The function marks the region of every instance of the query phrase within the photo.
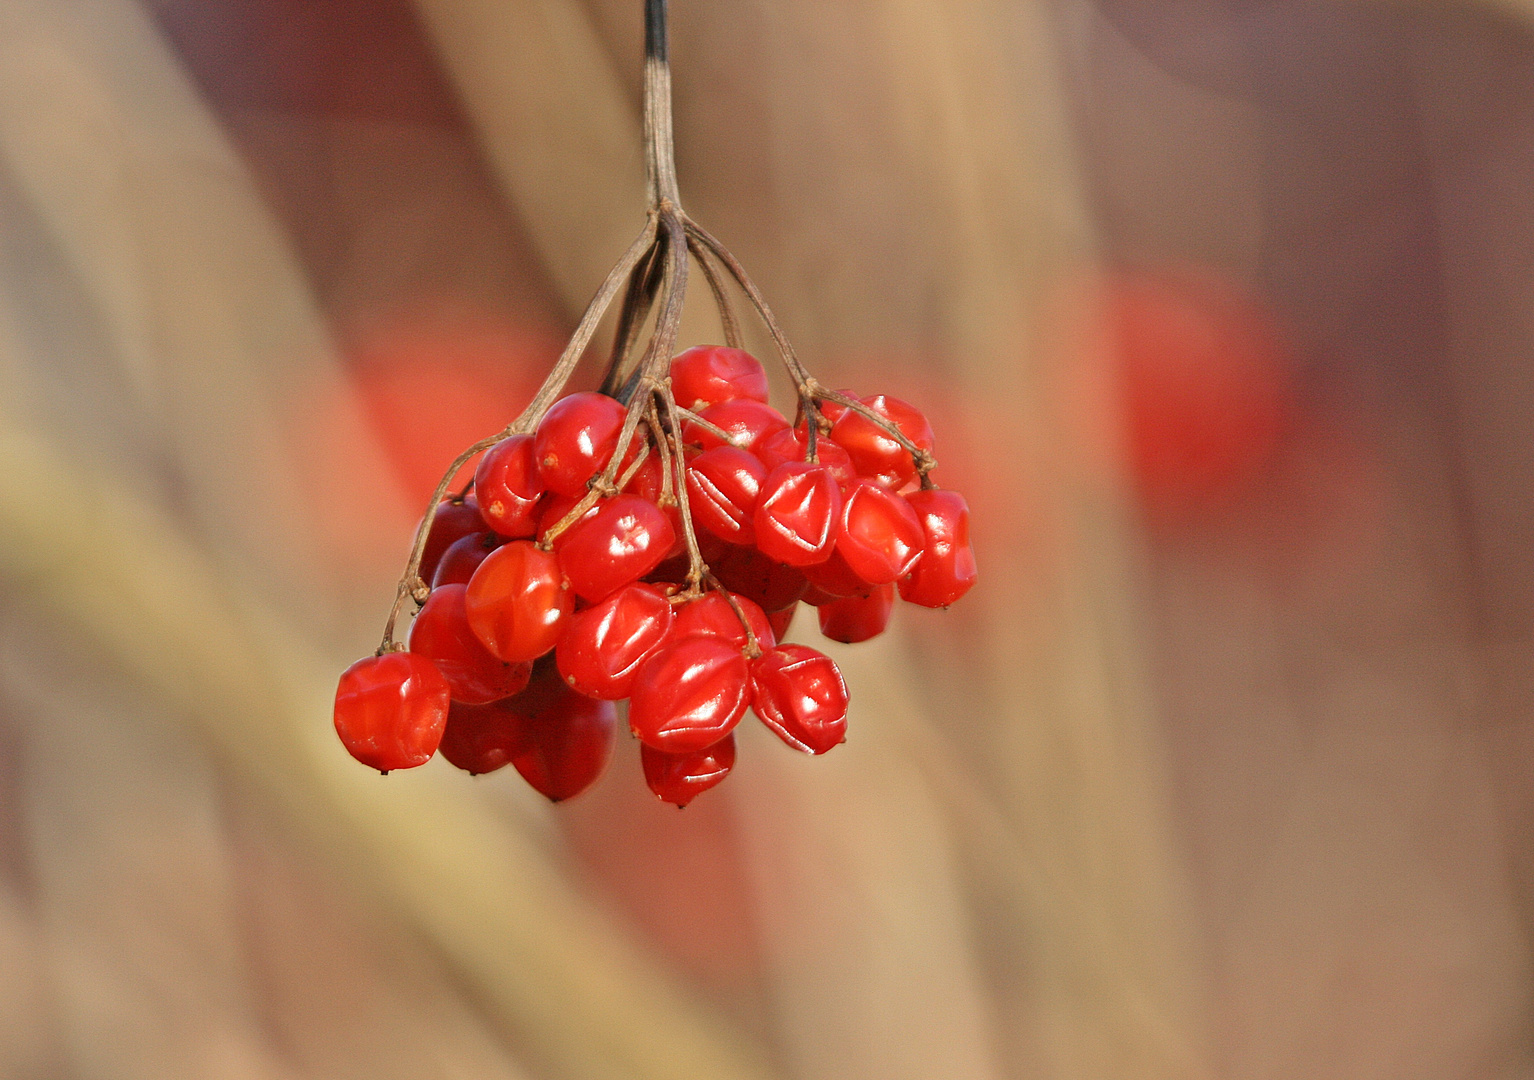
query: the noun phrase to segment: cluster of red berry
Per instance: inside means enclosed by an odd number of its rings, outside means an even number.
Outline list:
[[[648,785],[660,798],[680,806],[723,779],[735,761],[733,730],[749,707],[791,747],[819,755],[845,739],[848,692],[834,661],[813,648],[781,641],[800,601],[817,607],[821,629],[830,639],[858,643],[884,631],[896,595],[929,608],[948,606],[976,580],[966,504],[960,494],[931,485],[933,433],[921,412],[891,396],[858,397],[819,389],[796,425],[767,403],[767,378],[759,362],[741,349],[710,346],[687,350],[669,365],[673,426],[595,391],[575,393],[555,401],[532,434],[511,434],[483,454],[470,493],[439,503],[420,554],[419,577],[431,586],[409,635],[409,651],[383,651],[352,666],[342,676],[334,710],[337,732],[357,760],[385,771],[423,764],[438,748],[457,767],[479,774],[511,763],[538,790],[555,801],[576,794],[598,778],[611,751],[617,701],[625,699]]]

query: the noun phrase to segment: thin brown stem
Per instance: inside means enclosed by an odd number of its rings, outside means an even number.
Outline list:
[[[739,448],[743,446],[740,438],[732,434],[693,411],[684,407],[678,406],[677,413],[684,422],[692,424],[711,434],[727,444]]]
[[[560,393],[578,364],[599,324],[627,277],[653,244],[658,228],[658,215],[650,214],[639,236],[614,266],[589,304],[567,346],[532,401],[518,418],[505,431],[505,435],[531,432]]]
[[[733,305],[706,249],[693,237],[689,236],[688,245],[710,287],[720,319],[726,343],[731,348],[744,349],[743,340]]]
[[[645,0],[646,54],[644,73],[644,140],[646,155],[647,183],[651,208],[658,208],[667,203],[680,207],[674,156],[671,97],[671,87],[666,20],[667,0]]]
[[[659,239],[648,251],[630,275],[614,336],[612,352],[601,389],[602,393],[615,397],[622,385],[630,354],[652,308],[664,274],[664,239]]]
[[[746,614],[736,598],[718,579],[711,571],[705,568],[705,579],[708,585],[721,594],[736,616],[744,630],[746,641],[743,652],[750,659],[755,659],[761,656],[763,651]]]

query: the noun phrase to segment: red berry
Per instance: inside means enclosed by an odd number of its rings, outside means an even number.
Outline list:
[[[679,754],[668,754],[641,743],[641,763],[647,785],[659,798],[680,808],[686,805],[696,796],[721,782],[733,767],[736,755],[735,739],[731,733],[715,744],[702,750]]]
[[[577,392],[555,402],[541,422],[534,438],[534,451],[540,476],[546,488],[560,494],[577,497],[584,494],[588,480],[609,463],[625,418],[626,408],[616,400],[596,392]]]
[[[786,644],[766,653],[752,663],[753,709],[762,720],[790,746],[814,754],[823,754],[845,739],[846,717],[849,700],[846,686],[834,661],[816,650],[802,645]]]
[[[765,555],[787,565],[803,567],[826,561],[837,543],[842,499],[840,487],[828,467],[800,462],[785,462],[766,477],[754,518],[757,548]]]
[[[474,495],[469,495],[461,502],[456,502],[451,499],[443,500],[435,509],[418,573],[424,581],[431,582],[442,555],[449,546],[464,536],[483,531],[486,527]]]
[[[749,399],[764,403],[768,401],[768,380],[760,362],[743,350],[720,346],[699,346],[684,351],[672,360],[670,371],[675,399],[680,406],[699,412],[714,404],[733,399]]]
[[[537,513],[537,525],[536,538],[541,544],[550,530],[565,518],[585,496],[585,491],[579,496],[569,496],[548,492],[541,498]],[[598,510],[598,505],[594,504],[575,522],[570,525],[553,541],[552,548],[557,551],[561,549],[578,524],[590,519]]]
[[[357,661],[343,672],[338,685],[334,709],[334,724],[341,741],[356,760],[384,772],[422,765],[433,755],[441,740],[451,696],[447,680],[429,659],[406,652],[391,652]]]
[[[528,784],[555,803],[580,794],[600,777],[612,752],[616,712],[612,702],[594,700],[573,690],[563,682],[552,664],[539,665],[527,690],[503,704],[520,718],[522,740],[512,755],[512,764]]]
[[[627,697],[638,667],[665,641],[673,626],[673,609],[667,597],[654,585],[632,584],[612,594],[599,604],[576,613],[556,649],[558,670],[570,687],[587,696],[609,701]]]
[[[846,449],[859,475],[875,479],[887,487],[897,489],[916,478],[916,469],[912,455],[895,439],[861,414],[848,408],[836,421],[832,430],[833,439]],[[921,412],[900,399],[885,395],[877,395],[860,400],[874,412],[893,423],[897,429],[917,446],[930,453],[935,440],[929,423]]]
[[[412,624],[409,641],[410,652],[431,660],[448,682],[453,700],[478,705],[512,696],[525,688],[531,672],[530,663],[508,663],[490,654],[469,626],[464,600],[465,586],[459,583],[435,588]]]
[[[745,449],[753,451],[763,439],[790,426],[786,418],[774,408],[762,402],[748,399],[733,399],[712,406],[700,413],[701,417],[735,437]],[[726,444],[717,436],[694,423],[688,422],[683,425],[682,434],[685,442],[699,445],[704,450]]]
[[[773,633],[774,642],[782,642],[789,629],[797,609],[797,602],[767,616],[769,626]]]
[[[975,583],[977,576],[975,559],[969,536],[969,511],[963,496],[952,490],[930,489],[915,492],[905,498],[916,513],[924,531],[925,553],[909,575],[900,580],[899,591],[904,600],[926,607],[946,607],[962,597]]]
[[[700,453],[689,465],[687,476],[689,507],[694,521],[720,538],[735,544],[754,544],[753,516],[766,472],[761,461],[749,452],[728,446],[719,446]]]
[[[493,446],[482,458],[475,473],[475,493],[482,517],[491,529],[506,538],[530,538],[536,533],[538,500],[544,488],[534,455],[534,438],[528,435],[514,435]]]
[[[836,599],[819,606],[818,614],[821,631],[829,639],[850,644],[869,640],[883,633],[887,626],[894,600],[894,585],[876,586],[867,597],[854,596]]]
[[[699,634],[718,637],[740,648],[746,646],[746,635],[740,619],[725,596],[715,590],[698,599],[687,603],[676,609],[673,634],[677,639]],[[760,606],[745,596],[732,594],[744,614],[761,649],[771,648],[776,642],[769,620]]]
[[[685,753],[704,749],[723,738],[740,720],[750,700],[750,668],[739,647],[720,638],[702,635],[670,640],[641,666],[631,689],[629,720],[636,737],[654,748],[669,753]]]
[[[700,543],[706,561],[721,584],[732,592],[748,597],[769,613],[779,611],[794,604],[803,593],[806,585],[804,574],[798,569],[775,561],[754,548],[720,544],[722,551],[712,554]]]
[[[857,480],[846,489],[837,549],[854,574],[873,585],[893,583],[910,572],[923,554],[924,533],[915,512],[904,498],[871,480]]]
[[[659,455],[652,449],[624,489],[625,493],[634,494],[660,507],[672,525],[675,538],[671,549],[667,554],[668,559],[685,551],[685,539],[678,502],[674,493],[663,503],[662,498],[664,482],[664,474]]]
[[[553,649],[568,623],[573,608],[573,595],[554,554],[540,550],[531,541],[517,540],[492,551],[472,577],[465,592],[465,606],[470,627],[491,653],[509,662],[530,661]]]
[[[871,594],[875,587],[861,577],[849,567],[839,550],[823,563],[803,569],[808,583],[804,599],[814,606],[819,607],[828,602],[848,597],[865,597]]]
[[[829,424],[834,425],[846,411],[846,406],[830,400],[819,400],[817,404],[819,412]],[[836,392],[847,397],[857,399],[858,395],[851,389],[842,388]]]
[[[490,773],[510,763],[515,755],[523,749],[526,741],[520,714],[511,707],[511,700],[507,699],[481,705],[471,705],[455,701],[450,707],[439,750],[442,756],[454,766],[472,774]]]
[[[755,452],[769,473],[779,465],[787,461],[806,461],[807,437],[798,430],[787,429],[762,439]],[[817,438],[817,453],[818,463],[830,469],[838,484],[843,485],[852,481],[857,476],[850,457],[845,450],[828,437],[822,435]]]
[[[433,589],[452,584],[465,584],[486,556],[502,544],[502,538],[492,532],[486,531],[462,537],[447,548],[439,561],[430,581]]]
[[[634,495],[619,494],[599,505],[597,512],[571,528],[565,543],[560,546],[559,561],[577,595],[591,602],[602,600],[616,590],[653,570],[663,559],[672,546],[674,534],[670,520],[653,503]]]

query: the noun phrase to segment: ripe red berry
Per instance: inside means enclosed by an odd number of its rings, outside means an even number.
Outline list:
[[[871,480],[858,480],[846,488],[837,551],[857,576],[873,585],[890,584],[909,573],[923,554],[924,533],[915,512],[904,498]]]
[[[597,512],[571,528],[564,544],[560,545],[559,561],[575,593],[587,601],[596,602],[653,570],[663,559],[672,546],[674,535],[670,519],[653,503],[634,495],[619,494],[598,505]]]
[[[754,513],[766,471],[761,461],[749,452],[728,446],[719,446],[702,452],[690,462],[687,473],[687,486],[690,510],[695,522],[722,539],[735,544],[754,544]]]
[[[762,720],[791,747],[814,754],[823,754],[845,739],[848,692],[838,668],[830,658],[806,645],[786,644],[764,654],[752,663],[753,709]]]
[[[796,602],[781,610],[767,615],[769,626],[772,631],[775,642],[782,642],[791,625],[798,606]]]
[[[412,625],[409,640],[410,652],[431,660],[448,682],[453,700],[478,705],[512,696],[526,687],[531,671],[530,663],[508,663],[491,654],[470,628],[464,603],[465,585],[451,584],[434,589]]]
[[[670,371],[675,399],[677,404],[696,412],[727,400],[748,399],[764,403],[768,401],[768,380],[760,362],[743,350],[720,346],[699,346],[684,351],[672,360]]]
[[[483,531],[486,527],[474,495],[469,495],[460,503],[448,498],[440,502],[435,509],[418,573],[424,581],[431,582],[441,557],[449,546],[464,536]]]
[[[537,513],[537,524],[536,539],[543,543],[549,531],[566,517],[584,497],[585,493],[580,496],[567,496],[547,491],[540,501]],[[567,527],[552,543],[552,547],[556,552],[561,549],[578,524],[590,519],[600,508],[594,503],[576,522]]]
[[[734,645],[738,649],[746,646],[746,636],[741,621],[725,597],[717,591],[711,591],[700,598],[682,605],[676,610],[673,634],[677,639],[698,634],[718,637]],[[732,594],[743,612],[760,647],[765,650],[777,643],[768,618],[759,605],[745,596]]]
[[[757,548],[765,555],[787,565],[802,567],[826,561],[837,543],[842,502],[841,489],[827,466],[788,461],[776,468],[765,478],[754,518]]]
[[[869,640],[883,633],[887,626],[894,600],[895,586],[887,584],[875,587],[867,597],[854,596],[836,599],[818,606],[818,614],[821,631],[828,639],[850,644]]]
[[[475,473],[475,494],[486,525],[505,538],[530,538],[536,533],[538,501],[544,487],[534,455],[534,438],[528,435],[514,435],[493,446],[482,458]]]
[[[779,465],[787,461],[806,461],[807,437],[799,430],[787,429],[766,437],[758,444],[755,452],[769,473]],[[827,467],[840,486],[852,481],[856,475],[851,459],[845,450],[825,435],[817,438],[817,455],[818,463]]]
[[[481,705],[471,705],[455,701],[450,707],[439,750],[442,756],[455,767],[475,775],[493,772],[511,762],[514,756],[524,748],[525,741],[521,716],[511,705],[509,698]]]
[[[852,597],[865,597],[871,594],[875,587],[866,581],[850,568],[840,552],[836,551],[825,562],[803,569],[809,586],[804,595],[805,601],[817,607],[841,598]]]
[[[667,638],[673,627],[673,608],[663,592],[655,586],[635,583],[619,590],[597,605],[576,613],[555,651],[559,673],[572,688],[589,697],[607,700],[626,698],[638,668]]]
[[[428,761],[440,743],[451,697],[448,682],[429,659],[406,652],[391,652],[357,661],[340,676],[334,707],[334,723],[338,735],[352,756],[364,764],[384,772],[418,766]]]
[[[442,555],[430,580],[433,588],[454,584],[466,584],[479,565],[488,554],[504,542],[495,532],[485,531],[464,536],[450,545]]]
[[[515,540],[495,550],[484,561],[469,582],[465,594],[466,616],[475,634],[492,654],[512,663],[533,660],[552,649],[567,626],[573,607],[573,595],[554,554],[540,550],[531,541]]]
[[[733,767],[736,756],[735,737],[731,733],[715,744],[702,750],[681,754],[668,754],[641,743],[641,763],[647,786],[663,801],[683,807],[699,794],[719,784]]]
[[[764,438],[790,427],[788,420],[773,407],[760,401],[745,399],[734,399],[711,406],[698,415],[735,437],[745,449],[753,451]],[[717,436],[689,421],[683,425],[682,434],[685,442],[698,445],[705,450],[726,444]]]
[[[677,497],[673,494],[663,500],[664,474],[659,455],[652,449],[623,490],[627,493],[636,495],[660,507],[672,525],[675,538],[671,549],[665,558],[671,558],[685,552],[685,537]]]
[[[540,477],[547,488],[560,494],[577,497],[584,494],[588,480],[609,463],[625,418],[625,407],[614,399],[596,392],[577,392],[555,402],[541,422],[534,438],[534,451]]]
[[[924,531],[925,552],[910,574],[899,581],[900,596],[908,601],[925,607],[946,607],[962,597],[975,583],[977,576],[975,559],[969,536],[969,513],[966,501],[958,492],[941,489],[915,491],[905,499],[916,513]]]
[[[756,548],[721,544],[723,550],[712,554],[704,550],[705,559],[719,581],[730,591],[750,598],[770,614],[793,605],[804,592],[806,586],[805,575],[797,568],[774,561]]]
[[[717,637],[700,635],[668,641],[641,666],[631,689],[629,721],[635,735],[646,744],[668,753],[685,753],[704,749],[723,738],[739,722],[751,697],[749,664],[738,646]]]
[[[552,663],[540,664],[527,689],[504,704],[519,716],[522,739],[512,755],[512,765],[533,788],[556,803],[581,793],[600,777],[610,756],[614,739],[616,711],[612,702],[591,699],[566,686]]]
[[[836,420],[831,433],[834,440],[847,450],[860,476],[869,477],[890,488],[897,489],[916,478],[915,463],[911,454],[895,439],[861,414],[848,409]],[[885,394],[861,399],[872,411],[890,421],[907,438],[920,448],[930,453],[935,442],[931,426],[921,412],[902,400]]]

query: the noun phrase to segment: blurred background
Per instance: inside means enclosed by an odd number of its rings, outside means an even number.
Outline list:
[[[748,724],[732,779],[680,814],[648,794],[628,739],[595,790],[551,807],[509,770],[473,779],[440,761],[383,779],[346,757],[329,721],[336,674],[375,645],[415,521],[448,459],[519,412],[593,290],[643,222],[639,0],[6,0],[0,7],[0,1078],[971,1080],[986,1078],[1498,1078],[1532,1076],[1530,938],[1534,881],[1534,10],[1525,4],[1395,4],[1337,0],[673,1],[678,166],[688,210],[742,257],[822,381],[918,402],[937,430],[938,480],[969,497],[982,582],[950,612],[900,606],[886,638],[833,651],[854,693],[848,743],[823,759],[804,758]],[[700,287],[682,343],[719,340]]]

